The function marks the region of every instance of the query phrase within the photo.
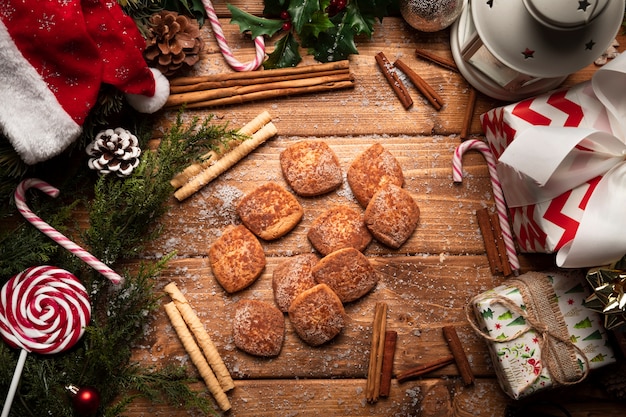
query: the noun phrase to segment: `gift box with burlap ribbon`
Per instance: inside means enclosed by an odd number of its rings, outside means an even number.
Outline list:
[[[513,399],[520,399],[540,390],[552,387],[575,384],[583,381],[591,370],[615,362],[614,352],[609,344],[606,331],[598,314],[583,305],[588,293],[584,283],[584,274],[576,270],[544,273],[529,272],[518,277],[507,280],[505,284],[478,295],[469,303],[467,309],[468,319],[474,330],[486,340],[499,383],[504,391]]]

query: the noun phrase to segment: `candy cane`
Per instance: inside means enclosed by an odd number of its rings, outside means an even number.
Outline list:
[[[12,277],[0,290],[0,336],[12,347],[21,349],[16,367],[3,408],[1,417],[7,417],[29,352],[44,354],[52,354],[64,351],[70,348],[82,337],[91,317],[91,306],[86,289],[76,277],[68,271],[50,266],[39,266],[30,268]]]
[[[215,35],[216,40],[223,56],[228,64],[236,71],[250,71],[258,69],[265,58],[265,44],[262,36],[258,36],[254,38],[255,50],[256,52],[254,60],[247,63],[242,63],[235,58],[227,42],[215,10],[210,0],[202,0],[205,9],[210,23]]]
[[[115,284],[120,284],[123,278],[110,268],[84,249],[70,240],[36,215],[29,209],[26,203],[26,190],[32,187],[37,188],[52,197],[57,197],[59,193],[58,189],[39,179],[26,179],[19,184],[15,192],[15,197],[16,205],[19,211],[28,221],[58,244],[71,252]]]
[[[465,152],[471,149],[481,151],[487,162],[493,190],[495,203],[500,225],[502,231],[503,239],[511,268],[514,271],[518,271],[520,267],[510,227],[506,205],[501,185],[498,178],[495,159],[490,149],[486,143],[480,140],[474,139],[462,142],[456,149],[453,158],[453,181],[461,183],[463,178],[462,169],[462,157]]]

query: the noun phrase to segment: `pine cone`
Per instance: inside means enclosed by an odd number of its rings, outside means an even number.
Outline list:
[[[147,45],[144,56],[149,65],[158,68],[165,76],[170,76],[184,69],[188,69],[199,61],[199,54],[203,46],[203,42],[197,20],[189,18],[176,12],[163,10],[159,13],[152,15],[149,20],[150,25],[147,36]]]
[[[137,137],[128,131],[122,128],[116,128],[115,130],[109,129],[99,132],[91,143],[86,148],[86,153],[92,157],[88,161],[89,168],[100,171],[100,173],[105,174],[115,172],[117,176],[122,177],[130,175],[134,169],[139,163],[139,158],[141,151],[138,145],[138,141]]]

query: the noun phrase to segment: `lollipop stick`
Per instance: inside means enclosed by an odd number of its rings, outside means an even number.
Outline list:
[[[2,412],[1,417],[8,417],[13,400],[15,394],[18,386],[28,353],[25,349],[21,349],[18,360],[7,396]]]

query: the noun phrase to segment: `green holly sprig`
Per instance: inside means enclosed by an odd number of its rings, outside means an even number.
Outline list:
[[[393,10],[397,10],[397,0],[265,0],[263,15],[274,18],[258,17],[250,14],[230,4],[228,6],[232,16],[231,22],[239,25],[241,32],[249,32],[253,38],[260,36],[271,37],[282,31],[284,35],[276,42],[274,51],[268,55],[268,59],[263,64],[265,69],[295,66],[302,60],[299,50],[300,47],[307,48],[308,52],[319,62],[332,62],[346,59],[351,54],[358,54],[355,37],[361,35],[371,37],[374,30],[374,24],[390,14]]]

